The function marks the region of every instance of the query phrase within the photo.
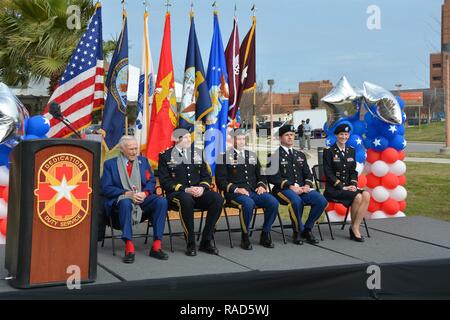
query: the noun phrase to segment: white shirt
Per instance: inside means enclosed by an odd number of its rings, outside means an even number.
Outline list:
[[[311,134],[312,128],[310,124],[305,123],[303,127],[304,134],[309,134],[307,135]]]
[[[291,150],[293,154],[293,147],[291,147],[289,148],[282,145],[281,146],[286,152],[287,153],[289,154],[289,150]]]

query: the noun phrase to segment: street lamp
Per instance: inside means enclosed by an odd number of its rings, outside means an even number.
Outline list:
[[[267,83],[268,83],[269,87],[269,91],[270,107],[270,135],[274,134],[273,133],[273,107],[272,92],[272,88],[274,84],[274,80],[273,79],[269,79]]]

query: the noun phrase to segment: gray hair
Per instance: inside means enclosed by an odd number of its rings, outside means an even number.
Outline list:
[[[137,139],[133,136],[128,135],[124,135],[124,137],[123,135],[119,141],[119,145],[120,149],[123,149],[125,146],[129,141],[133,141],[137,142]]]

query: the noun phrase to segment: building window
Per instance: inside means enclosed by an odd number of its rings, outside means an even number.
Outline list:
[[[434,81],[441,81],[442,79],[443,78],[439,76],[435,76],[431,79]]]
[[[434,68],[441,68],[442,67],[440,63],[436,63],[431,66]]]

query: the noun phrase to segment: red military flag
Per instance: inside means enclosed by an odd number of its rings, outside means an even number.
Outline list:
[[[240,73],[239,62],[239,52],[240,48],[239,41],[239,37],[237,21],[236,15],[234,18],[233,29],[226,48],[225,53],[227,69],[228,73],[229,91],[229,104],[228,119],[231,126],[234,127],[235,125],[238,108],[237,101],[240,84],[239,77]]]
[[[155,88],[149,134],[149,142],[147,148],[146,154],[153,168],[157,168],[158,164],[159,153],[173,145],[172,137],[172,133],[178,122],[176,100],[174,82],[174,71],[172,58],[170,20],[170,14],[168,11],[166,15],[164,31],[160,56],[159,66]]]
[[[253,17],[253,22],[251,27],[249,31],[245,37],[242,43],[240,50],[240,84],[237,102],[238,108],[242,97],[243,93],[250,91],[256,88],[256,22],[256,17]]]

